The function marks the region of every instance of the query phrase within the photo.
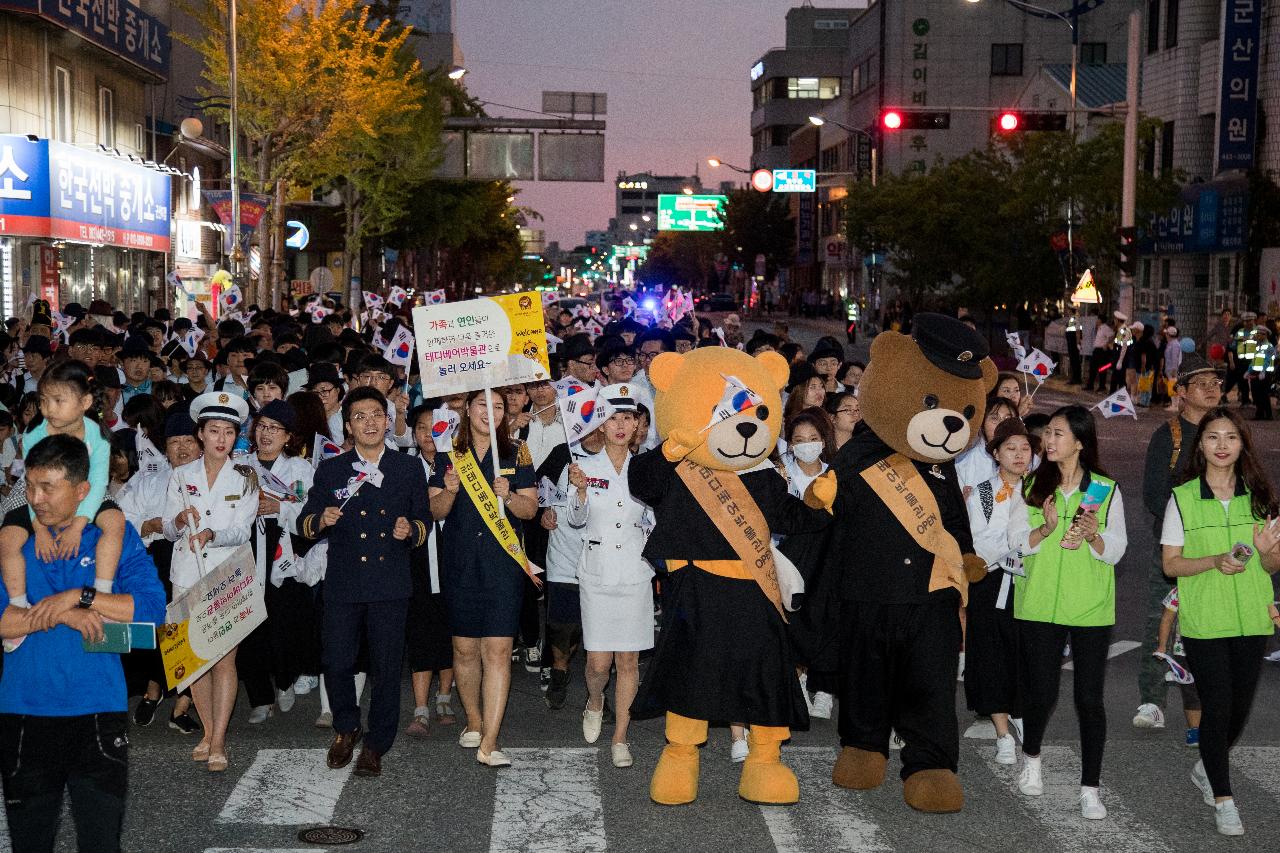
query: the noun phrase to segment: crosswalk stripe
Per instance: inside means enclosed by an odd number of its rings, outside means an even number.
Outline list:
[[[253,763],[237,783],[216,820],[222,823],[245,823],[275,825],[299,825],[331,822],[342,790],[353,769],[352,763],[340,770],[329,769],[326,764],[327,749],[260,749]]]
[[[1018,768],[997,764],[992,754],[985,755],[984,761],[993,774],[1002,781],[1011,792],[1013,800],[1042,825],[1044,831],[1059,849],[1080,853],[1091,851],[1111,853],[1152,853],[1171,850],[1168,844],[1147,825],[1134,816],[1115,791],[1103,787],[1101,795],[1108,812],[1107,818],[1100,821],[1087,820],[1081,816],[1079,806],[1079,760],[1075,749],[1069,746],[1042,746],[1044,795],[1037,797],[1023,795],[1017,788]]]
[[[204,853],[315,853],[315,848],[229,848],[220,847],[216,848],[206,848]]]
[[[1107,657],[1110,659],[1115,658],[1127,652],[1140,647],[1142,643],[1138,641],[1126,640],[1120,640],[1110,644]],[[1065,670],[1074,670],[1074,659],[1065,663],[1062,668]]]
[[[560,853],[603,853],[606,849],[603,807],[599,782],[598,750],[594,748],[512,748],[503,750],[512,761],[511,767],[497,771],[489,850],[493,853],[516,850],[553,851]]]
[[[963,737],[968,739],[991,740],[993,741],[997,739],[997,734],[993,722],[989,719],[977,719],[963,732]]]
[[[1252,746],[1237,746],[1231,750],[1229,755],[1230,767],[1233,771],[1238,769],[1242,774],[1274,796],[1280,796],[1280,747]]]
[[[836,787],[831,783],[831,773],[837,752],[831,747],[792,747],[784,749],[783,759],[798,777],[802,794],[802,804],[794,806],[760,806],[761,812],[778,853],[827,853],[831,851],[865,851],[869,853],[888,853],[893,849],[863,806],[862,795]]]

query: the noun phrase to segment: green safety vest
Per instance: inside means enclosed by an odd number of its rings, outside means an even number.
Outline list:
[[[1275,347],[1268,342],[1264,343],[1253,341],[1254,350],[1248,368],[1248,372],[1255,373],[1270,373],[1274,371],[1274,359]]]
[[[1180,628],[1183,635],[1196,639],[1214,639],[1239,636],[1272,635],[1274,628],[1269,612],[1273,597],[1272,582],[1256,553],[1247,561],[1244,572],[1226,576],[1215,568],[1192,576],[1178,578]],[[1184,534],[1183,556],[1191,559],[1229,552],[1237,542],[1252,545],[1253,526],[1257,521],[1252,512],[1250,495],[1241,484],[1226,509],[1200,477],[1174,488],[1173,493],[1181,517]]]
[[[1092,479],[1110,485],[1111,490],[1097,511],[1099,533],[1106,529],[1110,505],[1115,492],[1115,482],[1098,474],[1088,474],[1080,488],[1067,500],[1060,487],[1054,495],[1059,521],[1051,535],[1042,541],[1037,553],[1023,557],[1026,576],[1015,578],[1014,616],[1018,619],[1072,626],[1106,626],[1115,624],[1115,583],[1114,566],[1102,561],[1085,542],[1076,550],[1060,548],[1060,543]],[[1028,505],[1028,520],[1032,531],[1046,523],[1042,508]]]

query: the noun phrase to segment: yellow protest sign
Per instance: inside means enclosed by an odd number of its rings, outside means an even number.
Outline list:
[[[418,306],[413,309],[413,320],[424,395],[440,396],[505,385],[549,379],[550,370],[542,302],[538,293],[514,293],[430,306]]]

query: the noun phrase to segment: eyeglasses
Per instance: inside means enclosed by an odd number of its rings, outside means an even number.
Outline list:
[[[638,352],[638,358],[642,360],[651,360],[661,353],[661,350],[652,352],[642,351]]]
[[[1188,382],[1188,387],[1195,388],[1202,390],[1207,390],[1222,389],[1224,382],[1218,379],[1205,379]]]
[[[255,428],[261,432],[270,435],[278,434],[286,430],[283,426],[276,424],[258,423]]]
[[[841,408],[837,410],[836,414],[850,415],[854,415],[859,413],[859,409],[855,408]]]
[[[595,366],[594,358],[589,357],[585,358],[574,359],[573,361],[578,364],[589,367]]]
[[[331,394],[336,393],[337,389],[336,387],[331,385],[326,387],[317,386],[312,389],[314,392],[322,396],[327,396]]]
[[[612,359],[609,363],[609,365],[633,366],[636,364],[636,360],[631,357],[623,356]]]
[[[380,413],[358,413],[351,416],[349,420],[358,425],[362,425],[367,421],[369,422],[386,421],[386,412]]]

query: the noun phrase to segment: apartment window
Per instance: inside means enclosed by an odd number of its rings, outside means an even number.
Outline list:
[[[1172,173],[1174,166],[1174,121],[1167,121],[1162,125],[1161,132],[1160,157],[1160,176],[1167,176]]]
[[[1023,70],[1023,45],[1019,43],[1009,44],[991,44],[991,76],[1022,76]]]
[[[115,132],[114,93],[110,88],[98,86],[98,139],[99,143],[109,148],[115,148]]]
[[[1084,65],[1104,65],[1107,61],[1107,42],[1085,42],[1080,45],[1080,63]]]
[[[73,131],[72,112],[72,78],[70,69],[60,65],[55,65],[53,69],[53,76],[52,80],[53,88],[52,98],[53,116],[53,139],[65,142],[72,142]]]
[[[787,79],[787,98],[792,99],[816,99],[829,100],[838,97],[840,93],[840,77],[793,77]]]
[[[1153,54],[1159,50],[1160,16],[1160,0],[1148,0],[1147,11],[1147,54]]]
[[[1166,49],[1171,48],[1177,45],[1177,40],[1179,4],[1179,0],[1166,0],[1165,23],[1165,41],[1164,46]]]
[[[874,76],[876,69],[873,63],[874,57],[869,57],[853,68],[851,75],[851,91],[855,94],[862,92],[874,84],[875,80]]]

